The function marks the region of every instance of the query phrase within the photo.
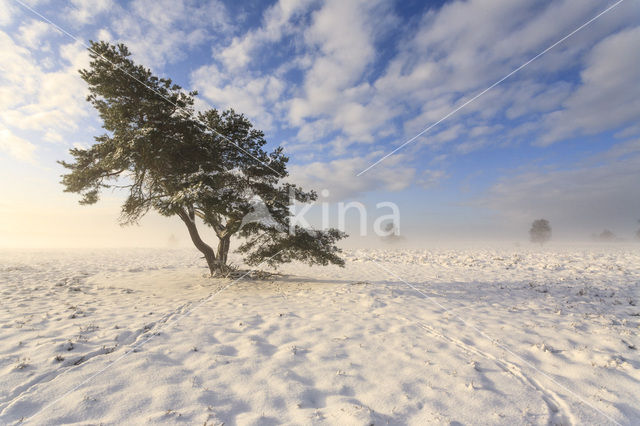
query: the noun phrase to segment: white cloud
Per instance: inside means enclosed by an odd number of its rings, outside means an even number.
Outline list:
[[[64,137],[59,132],[49,129],[51,130],[47,130],[43,136],[43,138],[45,141],[57,143],[64,143]]]
[[[499,1],[471,0],[449,2],[439,9],[429,11],[423,18],[416,32],[410,33],[399,45],[399,52],[389,63],[382,75],[373,84],[378,104],[387,106],[386,120],[400,116],[404,118],[404,140],[445,116],[472,97],[601,11],[604,6],[598,1],[567,0],[540,4],[525,0],[503,0]],[[466,106],[428,133],[434,134],[444,125],[463,122],[473,115],[493,125],[504,117],[517,120],[525,117],[539,121],[539,114],[556,111],[568,100],[575,88],[571,83],[557,79],[559,71],[570,72],[598,40],[629,25],[639,10],[638,5],[626,4],[618,7],[537,60],[509,79]],[[470,145],[481,146],[480,142],[463,141],[458,151],[467,152]],[[626,66],[621,74],[636,73],[637,82],[637,66]],[[623,66],[623,62],[608,57],[611,68]],[[540,132],[542,125],[527,127]],[[609,99],[616,99],[615,93],[609,93]],[[434,140],[432,135],[426,134],[426,139]],[[629,112],[619,117],[627,117],[633,113]],[[405,112],[418,110],[418,114]],[[604,125],[599,130],[611,128]]]
[[[558,108],[570,95],[574,88],[572,84],[564,81],[560,81],[552,83],[544,83],[528,80],[508,88],[504,95],[510,105],[506,108],[506,117],[509,119],[516,119],[523,116],[539,113],[548,112]]]
[[[422,171],[422,172],[417,180],[418,185],[425,189],[429,189],[438,186],[442,180],[448,176],[444,170],[435,170],[427,169]]]
[[[298,138],[302,143],[312,138],[316,141],[319,134],[327,135],[336,130],[343,130],[346,136],[335,139],[334,148],[341,152],[355,140],[368,143],[373,140],[372,132],[384,125],[386,109],[377,104],[363,105],[363,100],[370,97],[371,89],[361,77],[375,58],[375,34],[385,25],[379,2],[344,2],[329,0],[316,9],[317,1],[293,2],[287,0],[278,2],[264,13],[262,25],[233,40],[227,47],[216,54],[216,58],[224,64],[222,69],[213,63],[192,73],[192,82],[208,100],[220,106],[233,106],[245,112],[259,124],[268,129],[272,127],[274,120],[281,121],[286,110],[288,125],[298,129]],[[277,43],[284,37],[295,33],[295,37],[303,40],[305,53],[280,66],[275,72],[250,71],[244,68],[251,64],[255,50],[270,43]],[[304,82],[297,95],[290,99],[281,75],[292,67],[304,70]],[[311,11],[311,24],[306,28],[295,21]],[[378,109],[378,121],[370,120],[374,109]]]
[[[0,151],[2,151],[21,161],[33,162],[34,158],[33,156],[36,149],[35,145],[24,139],[19,137],[13,133],[7,128],[0,123]]]
[[[366,81],[365,77],[377,58],[375,45],[377,38],[389,23],[393,16],[386,7],[378,2],[367,1],[345,2],[329,0],[313,13],[311,25],[304,31],[304,39],[311,54],[311,63],[305,74],[302,91],[289,102],[289,123],[294,126],[304,126],[310,122],[327,117],[330,121],[322,121],[330,128],[325,131],[334,130],[341,130],[349,141],[371,142],[375,131],[383,127],[386,120],[390,118],[389,109],[372,98],[373,92],[372,88]]]
[[[529,0],[472,0],[448,2],[439,10],[425,15],[417,33],[408,40],[402,56],[404,67],[397,67],[396,72],[401,70],[410,71],[425,64],[430,65],[428,87],[436,87],[444,83],[447,91],[456,92],[466,92],[480,88],[499,79],[591,18],[607,6],[596,0],[565,0],[550,2],[533,2]],[[633,12],[634,6],[621,5],[615,9],[546,54],[523,70],[521,74],[526,75],[566,68],[575,65],[577,56],[604,36],[635,21],[624,12]]]
[[[261,129],[294,128],[298,136],[288,144],[315,150],[321,138],[330,138],[323,148],[342,154],[363,144],[380,146],[392,138],[397,143],[444,116],[448,112],[603,9],[599,0],[569,0],[534,2],[527,0],[485,0],[451,1],[416,18],[417,26],[398,29],[401,23],[389,3],[383,1],[279,0],[265,10],[258,28],[248,30],[229,40],[236,29],[222,1],[202,3],[194,0],[135,0],[122,7],[111,0],[74,0],[66,10],[69,18],[81,24],[91,23],[99,15],[108,16],[109,30],[101,30],[98,37],[126,43],[140,62],[156,68],[185,58],[190,48],[215,40],[214,54],[216,62],[192,72],[191,83],[202,92],[207,101],[221,107],[232,106],[250,116]],[[448,127],[435,128],[425,140],[435,141],[438,146],[467,134],[476,139],[481,128],[492,128],[505,114],[508,119],[533,120],[532,116],[557,111],[546,120],[552,133],[546,139],[559,139],[573,131],[596,132],[607,127],[602,118],[576,120],[569,111],[580,117],[580,106],[591,98],[576,91],[576,86],[566,82],[548,83],[550,74],[575,67],[597,39],[630,25],[638,5],[623,4],[448,120]],[[23,108],[4,115],[18,126],[37,125],[37,120],[63,120],[71,111],[32,111]],[[41,47],[45,28],[40,22],[21,27],[22,46]],[[383,46],[392,56],[387,64],[380,64],[379,43],[392,29],[400,38],[395,46]],[[263,58],[270,49],[284,47],[283,62],[267,69],[255,58]],[[485,141],[460,141],[459,153],[485,145]],[[19,103],[4,87],[0,87],[0,104]],[[28,92],[40,79],[28,73],[23,79]],[[299,85],[287,80],[290,69],[303,74]],[[613,66],[620,61],[610,53],[599,55]],[[540,130],[540,126],[520,126],[519,131]],[[585,87],[593,85],[585,68]],[[67,84],[62,76],[50,75],[61,84]],[[615,94],[601,95],[610,100]],[[594,59],[585,66],[592,68]]]
[[[205,42],[212,40],[230,30],[231,26],[227,11],[223,3],[219,1],[199,2],[192,0],[134,0],[130,5],[130,9],[115,8],[111,22],[110,31],[102,31],[103,37],[111,31],[117,39],[112,41],[122,42],[127,45],[138,61],[146,66],[153,67],[161,67],[168,63],[174,63],[184,59],[187,55],[188,50]]]
[[[469,131],[469,136],[474,137],[483,136],[495,133],[498,131],[503,129],[503,125],[486,126],[488,125],[479,125],[474,127]]]
[[[115,6],[113,0],[71,0],[71,4],[68,9],[68,20],[78,26],[85,25],[94,21],[97,16],[110,10]]]
[[[478,150],[490,144],[486,138],[481,138],[477,139],[466,140],[460,143],[455,146],[455,151],[460,154],[464,154],[465,155]]]
[[[34,61],[28,49],[26,49],[14,43],[13,39],[5,32],[0,31],[0,48],[3,53],[3,61],[0,61],[0,111],[6,111],[19,104],[29,95],[37,91],[39,83],[38,82],[39,70],[33,64]]]
[[[325,189],[330,190],[330,196],[325,200],[334,201],[356,198],[367,192],[376,191],[397,191],[405,189],[413,182],[415,174],[415,169],[404,164],[407,159],[403,156],[397,156],[390,159],[379,166],[375,173],[367,173],[359,177],[355,175],[366,167],[376,158],[380,156],[381,152],[375,152],[365,158],[357,157],[338,159],[325,162],[318,161],[303,165],[293,165],[289,167],[292,181],[304,187],[318,191]]]
[[[15,3],[10,0],[0,0],[0,26],[5,26],[10,24],[13,20],[14,14],[15,16],[16,10]]]
[[[195,70],[191,75],[191,84],[209,101],[220,109],[233,108],[237,111],[245,114],[253,121],[257,128],[268,130],[272,128],[276,111],[276,103],[280,98],[285,88],[285,83],[274,75],[254,78],[241,75],[229,75],[220,71],[216,65],[208,65]]]
[[[463,126],[459,124],[455,124],[455,125],[448,127],[441,131],[436,134],[434,139],[436,144],[439,144],[451,141],[460,137],[465,130]]]
[[[620,143],[615,145],[602,155],[591,159],[591,161],[614,160],[631,155],[640,153],[640,139],[636,139]]]
[[[0,83],[0,103],[3,107],[0,113],[0,120],[13,127],[28,130],[40,130],[57,129],[72,130],[77,128],[79,119],[88,115],[88,108],[85,99],[87,90],[76,70],[87,64],[88,58],[83,47],[78,43],[63,45],[59,48],[59,53],[66,65],[58,71],[49,72],[39,67],[37,62],[27,50],[15,44],[6,33],[0,32],[0,45],[9,57],[0,66],[3,73]]]
[[[636,136],[640,136],[640,123],[634,123],[618,132],[614,135],[617,138],[621,139]]]
[[[626,125],[635,124],[640,116],[640,60],[640,26],[611,35],[596,45],[589,54],[585,69],[581,72],[582,84],[563,104],[562,109],[550,114],[546,118],[548,133],[542,138],[541,143],[546,144],[580,134],[592,134]]]
[[[46,50],[50,50],[50,44],[46,38],[44,37],[55,33],[54,28],[49,24],[40,20],[31,20],[28,24],[24,24],[19,27],[19,38],[23,45],[31,49],[38,49],[42,48]]]
[[[234,38],[225,48],[213,51],[217,62],[194,73],[192,80],[209,101],[221,106],[234,105],[268,128],[285,128],[297,130],[297,137],[287,144],[291,151],[329,149],[335,155],[373,143],[378,150],[386,142],[400,143],[446,115],[455,108],[601,11],[603,6],[598,0],[563,0],[555,2],[532,2],[528,0],[476,0],[447,2],[441,8],[432,8],[422,17],[415,29],[404,28],[396,45],[396,52],[386,64],[379,63],[379,43],[393,25],[401,24],[388,3],[373,1],[310,0],[300,3],[282,0],[264,11],[261,26]],[[514,76],[464,108],[421,139],[433,148],[448,142],[454,150],[465,153],[490,144],[506,145],[515,137],[522,138],[541,131],[540,116],[557,111],[576,89],[577,84],[557,79],[573,70],[599,38],[617,32],[634,21],[630,16],[637,6],[621,5]],[[261,61],[269,48],[287,50],[286,60],[274,72],[272,63],[266,71]],[[517,120],[517,132],[506,131],[501,140],[485,138],[487,129],[498,131],[504,119]],[[263,91],[272,77],[278,80],[278,98],[273,100]],[[300,84],[288,81],[286,73],[293,69],[303,74]],[[288,37],[296,44],[282,47]],[[386,52],[393,52],[394,46],[385,46]],[[460,140],[467,133],[473,140]]]
[[[241,37],[235,37],[230,44],[219,52],[214,51],[215,56],[221,60],[227,70],[236,71],[247,66],[251,61],[255,50],[268,43],[274,43],[280,41],[282,37],[291,33],[296,27],[294,21],[309,9],[317,0],[279,0],[264,12],[262,24],[258,29],[249,31]]]
[[[14,157],[24,161],[35,161],[34,152],[42,142],[64,142],[64,134],[78,129],[80,120],[89,118],[89,107],[85,100],[86,94],[86,86],[76,71],[88,63],[88,55],[79,43],[61,45],[56,53],[52,51],[45,54],[56,64],[57,71],[48,71],[48,61],[36,59],[29,50],[15,43],[9,35],[0,30],[0,47],[4,53],[5,61],[0,62],[0,127],[2,131],[1,149]],[[16,128],[26,132],[34,142],[30,142],[15,135]]]

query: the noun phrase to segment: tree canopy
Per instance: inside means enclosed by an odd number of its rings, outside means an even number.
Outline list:
[[[268,264],[272,266],[296,260],[312,264],[344,264],[336,243],[347,235],[335,229],[321,230],[303,229],[292,222],[290,208],[293,202],[309,203],[317,199],[317,195],[286,181],[288,159],[280,146],[269,153],[264,148],[267,142],[262,131],[256,129],[245,116],[231,109],[221,112],[215,109],[195,112],[194,103],[197,92],[187,92],[167,78],[158,78],[149,69],[134,63],[126,46],[122,44],[114,45],[104,42],[90,42],[90,67],[79,72],[89,87],[88,101],[95,107],[103,123],[105,133],[95,138],[95,143],[88,149],[74,148],[70,150],[73,162],[59,161],[69,172],[61,177],[66,192],[81,193],[80,204],[95,204],[105,188],[118,188],[128,192],[121,210],[120,222],[124,224],[135,223],[149,211],[154,210],[165,216],[178,216],[185,224],[195,246],[203,253],[212,274],[227,271],[227,257],[232,235],[243,239],[238,249],[248,265]],[[197,225],[198,220],[215,231],[219,241],[216,252],[199,236]],[[255,210],[256,200],[260,200],[270,220],[245,220]]]
[[[533,222],[530,231],[529,230],[530,240],[533,242],[542,245],[546,242],[551,239],[552,232],[550,224],[548,220],[544,219],[538,219]]]

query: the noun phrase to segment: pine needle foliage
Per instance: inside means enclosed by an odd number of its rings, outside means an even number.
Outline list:
[[[126,191],[126,198],[121,208],[120,223],[124,225],[138,222],[151,209],[165,216],[178,216],[184,223],[195,246],[203,253],[212,275],[228,272],[227,260],[231,238],[236,237],[242,240],[238,250],[249,265],[267,264],[271,266],[293,261],[324,265],[332,264],[345,265],[336,243],[347,235],[335,229],[316,231],[301,228],[291,223],[290,205],[294,202],[308,203],[318,199],[315,191],[306,191],[286,180],[288,158],[279,147],[270,152],[265,151],[266,140],[262,131],[255,129],[247,117],[230,109],[220,112],[214,108],[201,113],[195,111],[194,104],[197,91],[187,92],[167,78],[158,78],[148,68],[135,64],[126,45],[91,41],[89,67],[79,72],[89,88],[88,102],[97,110],[105,130],[88,149],[74,148],[69,151],[74,161],[59,161],[69,172],[61,176],[65,191],[81,194],[80,204],[88,205],[98,202],[102,192],[109,188]],[[216,251],[199,237],[198,222],[212,228],[219,239]],[[242,221],[255,208],[255,200],[261,200],[269,214],[269,221]]]

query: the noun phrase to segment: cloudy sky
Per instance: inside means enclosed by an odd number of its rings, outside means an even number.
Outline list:
[[[525,240],[530,222],[542,216],[550,220],[557,238],[587,237],[606,228],[630,239],[640,217],[640,3],[635,0],[470,0],[466,1],[286,0],[273,1],[101,0],[0,0],[0,246],[67,246],[164,244],[172,233],[184,239],[180,223],[151,215],[139,227],[120,229],[116,223],[120,195],[108,193],[98,206],[78,207],[76,195],[62,193],[56,160],[67,159],[70,146],[88,146],[101,131],[99,120],[86,101],[86,87],[76,71],[88,64],[87,40],[124,42],[139,62],[188,89],[199,90],[199,107],[233,108],[246,114],[265,132],[271,146],[283,145],[290,156],[292,179],[316,190],[329,189],[328,202],[359,201],[368,206],[369,220],[389,212],[375,208],[376,202],[393,201],[401,208],[401,231],[410,240],[500,237]],[[391,156],[384,157],[420,133]]]

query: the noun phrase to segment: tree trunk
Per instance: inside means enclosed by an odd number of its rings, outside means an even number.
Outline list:
[[[219,265],[216,261],[216,257],[212,248],[200,238],[195,222],[195,215],[184,210],[179,210],[178,215],[183,221],[187,227],[192,241],[196,247],[204,256],[209,268],[211,275],[214,275]]]
[[[219,243],[217,249],[217,258],[220,269],[222,271],[226,269],[227,258],[230,245],[230,235],[228,235],[219,238]]]

